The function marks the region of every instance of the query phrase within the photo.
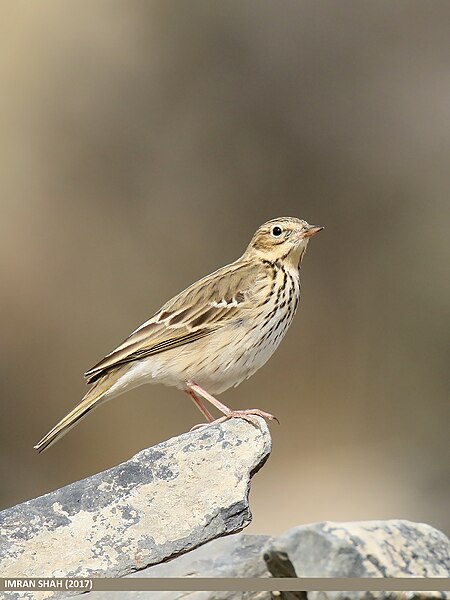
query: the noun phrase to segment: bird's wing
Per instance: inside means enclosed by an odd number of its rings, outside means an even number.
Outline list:
[[[238,319],[240,313],[253,305],[253,297],[256,289],[266,273],[264,268],[260,269],[241,260],[220,269],[198,281],[170,300],[150,319],[137,328],[121,345],[85,373],[88,382],[92,383],[117,366],[150,356],[161,352],[188,344],[209,335],[226,324]]]

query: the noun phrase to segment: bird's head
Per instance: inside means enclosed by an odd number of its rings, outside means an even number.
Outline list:
[[[253,237],[244,255],[248,258],[257,257],[273,262],[285,262],[294,267],[298,267],[305,252],[309,239],[324,228],[320,226],[310,225],[305,221],[294,217],[281,217],[267,222],[258,228]]]

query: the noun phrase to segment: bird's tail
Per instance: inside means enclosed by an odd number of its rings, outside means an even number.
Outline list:
[[[117,379],[117,377],[113,377],[113,381],[111,381],[111,374],[110,374],[94,384],[89,390],[78,405],[54,426],[33,448],[41,452],[45,450],[63,436],[92,410],[111,397],[108,392]]]

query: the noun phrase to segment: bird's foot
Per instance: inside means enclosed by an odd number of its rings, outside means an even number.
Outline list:
[[[185,391],[189,394],[209,423],[196,425],[190,429],[195,430],[213,424],[218,424],[232,418],[239,418],[243,419],[257,427],[259,425],[254,416],[258,416],[268,420],[274,420],[279,423],[278,418],[271,414],[258,409],[233,410],[222,403],[197,384],[192,382],[186,382],[187,388]],[[211,414],[206,408],[200,399],[196,394],[200,395],[223,413],[223,416],[214,420]]]
[[[211,424],[217,424],[223,422],[232,418],[240,418],[258,427],[258,421],[252,417],[258,416],[263,418],[268,421],[275,420],[278,424],[279,422],[278,418],[271,414],[266,412],[259,409],[247,409],[243,410],[231,410],[226,414],[218,419],[214,420]]]
[[[269,421],[274,420],[279,424],[279,419],[275,416],[259,409],[248,409],[244,410],[230,410],[230,412],[223,416],[210,422],[198,424],[193,426],[190,431],[201,429],[209,426],[222,423],[232,418],[240,418],[248,422],[257,427],[260,425],[254,417],[254,416],[258,416],[263,418]]]

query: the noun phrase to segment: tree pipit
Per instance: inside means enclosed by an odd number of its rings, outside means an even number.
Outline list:
[[[274,416],[259,409],[231,410],[212,395],[220,393],[250,377],[268,360],[280,343],[292,321],[300,298],[299,270],[309,239],[323,229],[296,218],[285,217],[268,221],[257,230],[243,255],[234,262],[221,268],[196,282],[170,300],[111,353],[84,374],[88,383],[92,385],[80,403],[51,430],[34,448],[42,452],[68,431],[90,411],[111,398],[144,383],[159,382],[182,389],[190,396],[209,424],[236,417],[255,423],[254,415],[273,420]],[[204,399],[218,409],[224,415],[216,421],[204,403]]]

